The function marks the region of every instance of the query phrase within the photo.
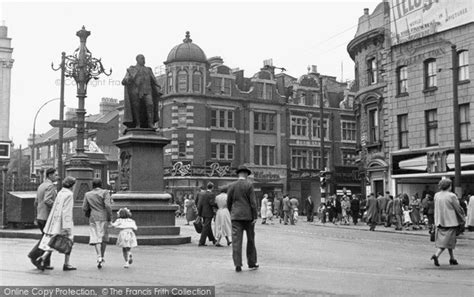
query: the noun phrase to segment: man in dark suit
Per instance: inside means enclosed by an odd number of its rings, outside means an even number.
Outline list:
[[[245,229],[247,239],[247,251],[246,251],[248,266],[251,269],[256,269],[260,266],[257,263],[257,253],[255,245],[255,224],[257,220],[257,203],[252,183],[246,178],[252,173],[246,166],[239,166],[237,172],[238,176],[238,180],[230,185],[228,191],[228,196],[227,205],[231,214],[232,226],[232,236],[233,260],[236,272],[240,272],[242,268],[242,247],[243,233]]]
[[[314,204],[312,200],[311,196],[308,196],[307,200],[306,201],[306,206],[307,222],[313,222],[314,214]]]
[[[378,212],[379,214],[378,206],[378,202],[373,193],[372,192],[367,200],[367,217],[368,223],[370,226],[370,231],[374,231],[378,221]]]
[[[198,246],[206,246],[205,241],[206,243],[206,237],[216,245],[216,240],[213,234],[211,226],[212,219],[214,215],[213,208],[215,204],[215,195],[212,191],[214,186],[212,182],[207,183],[207,191],[198,193],[198,216],[203,219],[203,228],[201,234],[200,240]]]

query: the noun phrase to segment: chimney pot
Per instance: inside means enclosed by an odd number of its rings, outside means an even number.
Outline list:
[[[367,15],[369,14],[369,8],[364,8],[364,14]]]

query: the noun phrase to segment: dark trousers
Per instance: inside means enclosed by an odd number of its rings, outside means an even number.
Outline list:
[[[314,215],[313,210],[308,210],[307,217],[307,221],[309,222],[313,222],[314,218]]]
[[[214,243],[216,240],[213,234],[211,226],[212,218],[204,217],[203,218],[203,227],[200,238],[199,245],[204,245],[206,241],[206,238],[210,239],[208,240]]]
[[[255,230],[254,232],[255,225],[250,221],[232,220],[232,249],[233,261],[235,266],[242,266],[242,251],[243,233],[245,230],[247,239],[247,245],[246,252],[248,267],[253,266],[257,264],[257,253],[255,245]]]
[[[358,222],[358,219],[359,215],[358,211],[352,210],[351,211],[352,215],[352,219],[355,226]]]
[[[291,224],[292,224],[293,226],[294,222],[293,212],[290,210],[286,211],[285,209],[284,214],[284,223],[285,225],[288,224],[288,219],[289,219]]]
[[[46,224],[46,220],[37,220],[37,223],[39,228],[43,235],[44,235],[44,231],[43,231]],[[47,258],[46,258],[44,262],[45,264],[45,266],[50,266],[50,261],[51,253],[50,253]]]
[[[385,227],[390,227],[392,224],[393,219],[393,215],[389,214],[386,214],[386,218]]]
[[[370,231],[374,231],[377,224],[377,221],[372,218],[368,220],[368,222],[370,226]]]
[[[398,214],[395,214],[394,217],[396,226],[396,230],[402,230],[402,215]]]

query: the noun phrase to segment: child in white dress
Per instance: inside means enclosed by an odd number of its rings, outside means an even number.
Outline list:
[[[131,249],[132,248],[137,246],[137,240],[135,235],[134,230],[137,230],[136,222],[131,218],[132,216],[131,211],[127,208],[122,208],[117,212],[118,218],[112,225],[114,227],[121,230],[119,233],[117,240],[116,245],[122,247],[123,255],[125,261],[124,268],[128,268],[133,262],[132,256]]]

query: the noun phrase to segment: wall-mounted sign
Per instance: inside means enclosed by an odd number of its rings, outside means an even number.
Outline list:
[[[187,176],[192,174],[191,163],[191,161],[185,160],[183,161],[179,161],[173,162],[172,168],[170,170],[170,175],[173,176]]]
[[[253,170],[254,181],[261,182],[275,182],[280,181],[280,176],[281,175],[270,172]]]
[[[390,17],[392,46],[394,45],[417,39],[443,31],[474,21],[474,2],[471,0],[390,0]]]
[[[0,142],[0,159],[10,159],[10,149],[11,143],[9,142]]]
[[[231,161],[207,161],[206,164],[206,169],[207,175],[211,177],[214,176],[221,177],[225,176],[229,176],[231,172]]]

